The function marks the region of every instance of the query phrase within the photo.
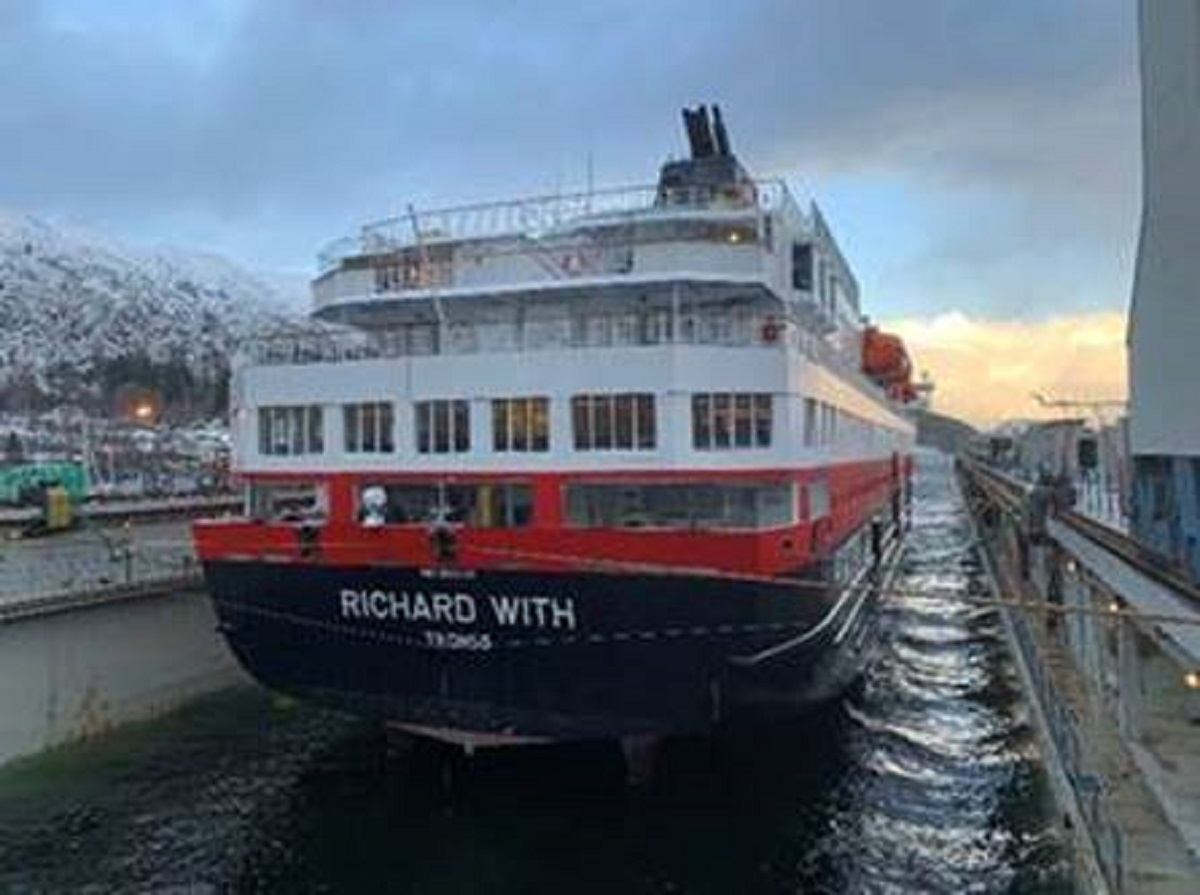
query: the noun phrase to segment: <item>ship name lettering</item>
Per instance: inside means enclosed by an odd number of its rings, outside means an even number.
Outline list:
[[[576,622],[573,600],[569,598],[555,598],[543,596],[490,596],[489,600],[497,621],[502,626],[516,626],[575,630]]]
[[[360,590],[345,588],[339,593],[342,618],[373,618],[378,620],[409,621],[430,621],[446,624],[471,625],[477,621],[477,610],[475,601],[471,595],[463,593],[435,592],[431,593],[382,590]]]
[[[477,597],[467,593],[444,591],[417,591],[343,588],[340,592],[340,613],[342,618],[369,619],[380,621],[425,622],[446,626],[471,626],[479,620],[479,602],[486,600],[496,624],[500,627],[575,630],[577,622],[573,598],[538,595],[490,595]]]

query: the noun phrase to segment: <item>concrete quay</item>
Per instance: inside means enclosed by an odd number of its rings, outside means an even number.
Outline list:
[[[1190,586],[1119,533],[1065,509],[1041,519],[1030,487],[969,460],[961,465],[961,480],[997,597],[1012,604],[1001,609],[1008,637],[1048,758],[1050,776],[1066,825],[1075,840],[1079,876],[1095,892],[1192,894],[1200,878],[1200,693],[1195,675],[1200,666],[1200,604]]]
[[[168,712],[199,695],[246,680],[216,629],[216,621],[192,555],[185,524],[172,523],[105,530],[86,530],[37,541],[11,541],[0,544],[0,764],[107,731],[119,725]]]
[[[127,520],[145,522],[153,519],[196,518],[237,511],[241,508],[243,500],[240,495],[217,495],[219,496],[122,499],[84,504],[77,509],[78,517],[86,522],[101,524],[112,524]],[[0,507],[0,530],[19,529],[41,517],[42,509],[35,507]]]

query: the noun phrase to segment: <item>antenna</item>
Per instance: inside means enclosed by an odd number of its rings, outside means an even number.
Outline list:
[[[422,275],[431,277],[428,285],[434,310],[438,323],[438,339],[441,340],[446,321],[437,286],[437,280],[432,271],[431,260],[421,227],[418,213],[414,205],[409,203],[408,210],[421,263]]]
[[[594,193],[594,161],[593,152],[589,150],[586,157],[586,209],[590,213],[592,206],[592,201]]]

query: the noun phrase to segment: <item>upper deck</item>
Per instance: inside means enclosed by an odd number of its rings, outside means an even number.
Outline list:
[[[323,320],[373,328],[402,324],[432,313],[441,318],[464,300],[542,302],[635,294],[639,299],[669,303],[680,286],[720,285],[744,295],[768,296],[809,329],[828,332],[859,325],[858,286],[815,205],[804,211],[781,180],[754,181],[746,179],[734,185],[641,186],[420,211],[367,225],[356,235],[333,242],[320,254],[320,272],[314,284],[314,316]]]
[[[761,220],[764,215],[787,206],[799,217],[803,215],[783,181],[765,179],[735,190],[696,186],[664,188],[654,185],[634,185],[567,194],[546,195],[425,210],[409,209],[408,213],[363,225],[358,234],[334,240],[321,250],[318,257],[320,274],[335,270],[352,258],[389,254],[410,248],[507,239],[539,240],[560,237],[592,227],[605,228],[626,224],[633,218],[673,219],[694,218],[699,214],[714,219]]]

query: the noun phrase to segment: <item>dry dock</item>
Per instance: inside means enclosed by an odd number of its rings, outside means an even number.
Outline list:
[[[386,743],[378,726],[241,687],[201,699],[169,716],[0,770],[0,892],[386,892],[448,895],[467,892],[690,895],[883,892],[899,895],[1015,892],[1060,895],[1073,890],[1061,831],[998,614],[960,598],[985,589],[966,514],[945,457],[920,454],[910,551],[893,591],[883,595],[881,650],[860,683],[827,712],[742,734],[667,744],[653,785],[632,794],[622,784],[624,769],[612,744],[583,743],[478,752],[472,759],[426,744],[398,763],[386,761]]]
[[[219,636],[192,557],[186,523],[157,523],[105,529],[93,528],[45,539],[0,542],[0,764],[176,708],[197,695],[244,679]]]
[[[1010,643],[1043,740],[1056,796],[1075,841],[1081,878],[1096,892],[1195,893],[1200,885],[1200,748],[1200,594],[1127,537],[1065,507],[1055,511],[1053,498],[975,461],[962,461],[959,472],[997,598],[1007,604],[1002,610]]]

